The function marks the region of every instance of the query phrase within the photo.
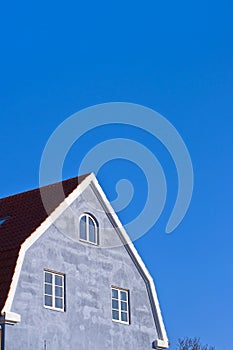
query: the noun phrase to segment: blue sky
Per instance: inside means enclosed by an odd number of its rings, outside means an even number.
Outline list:
[[[1,197],[33,188],[38,187],[40,158],[47,140],[56,127],[70,115],[86,107],[105,102],[120,101],[136,103],[152,108],[167,118],[180,133],[189,150],[194,168],[195,184],[192,201],[188,212],[180,226],[170,235],[165,234],[165,227],[176,196],[177,186],[176,172],[172,160],[159,142],[151,141],[149,135],[131,135],[150,148],[162,164],[168,183],[168,196],[165,208],[159,220],[152,229],[135,243],[137,248],[155,280],[170,341],[174,346],[177,338],[184,336],[200,336],[203,342],[215,345],[216,349],[229,350],[233,307],[232,299],[233,285],[232,243],[232,176],[233,50],[232,39],[233,35],[232,4],[229,0],[220,2],[192,1],[146,1],[142,3],[129,1],[105,2],[54,1],[35,3],[25,1],[2,4],[0,17],[1,41],[0,69],[1,167],[0,177],[1,181],[0,192]],[[135,197],[129,207],[118,214],[124,224],[139,212],[146,193],[144,175],[129,162],[115,161],[106,164],[97,176],[109,199],[114,199],[115,183],[122,177],[128,178],[135,184]],[[64,166],[63,177],[68,178],[76,175],[81,152],[91,146],[91,140],[86,137],[71,149]],[[99,130],[97,141],[113,137],[117,134],[125,136],[129,130],[118,130],[109,127],[107,131]]]

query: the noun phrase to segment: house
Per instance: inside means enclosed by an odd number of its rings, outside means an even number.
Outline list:
[[[153,281],[150,275],[107,199],[93,173],[0,199],[0,308],[1,350],[94,350],[143,350],[168,348],[168,341]]]

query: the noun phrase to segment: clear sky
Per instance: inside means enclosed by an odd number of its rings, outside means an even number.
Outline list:
[[[200,336],[203,342],[215,345],[217,350],[228,350],[232,348],[233,278],[232,247],[233,243],[232,204],[232,181],[233,45],[233,6],[231,1],[146,1],[142,2],[124,1],[112,2],[48,1],[33,2],[23,1],[2,3],[0,18],[1,45],[0,66],[1,169],[0,176],[0,193],[1,197],[37,187],[39,183],[39,167],[41,155],[47,140],[56,127],[70,115],[86,107],[105,102],[120,101],[137,103],[154,109],[167,118],[179,132],[188,147],[194,168],[195,184],[192,201],[187,214],[177,229],[170,235],[165,234],[165,227],[175,200],[177,191],[177,176],[172,160],[159,142],[152,141],[149,135],[140,135],[138,131],[110,127],[106,130],[102,129],[91,138],[85,137],[71,149],[64,166],[63,178],[76,176],[81,155],[96,142],[118,136],[134,138],[147,146],[161,162],[168,184],[168,195],[165,208],[159,220],[147,234],[135,242],[137,248],[155,280],[169,338],[174,348],[177,337]],[[134,183],[135,197],[129,207],[118,214],[124,224],[140,211],[146,192],[144,176],[136,166],[126,161],[121,160],[107,163],[97,176],[109,199],[114,199],[116,181],[126,177]]]

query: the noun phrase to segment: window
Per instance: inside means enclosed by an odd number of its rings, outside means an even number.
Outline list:
[[[116,322],[124,323],[125,324],[129,324],[129,294],[128,290],[123,289],[115,287],[112,287],[112,320]]]
[[[97,245],[98,243],[98,225],[96,220],[90,215],[86,213],[81,216],[80,221],[79,230],[79,234],[80,240],[84,241]]]
[[[2,218],[0,218],[0,227],[8,218],[9,220],[9,216]]]
[[[65,297],[64,292],[65,294],[64,285],[64,275],[62,274],[49,271],[45,270],[44,273],[44,307],[60,311],[65,311]]]

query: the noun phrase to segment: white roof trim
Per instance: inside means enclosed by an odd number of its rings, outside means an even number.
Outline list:
[[[3,315],[3,317],[0,317],[0,325],[1,323],[10,324],[15,324],[20,322],[21,320],[21,316],[19,314],[12,312],[4,312]]]
[[[95,176],[92,182],[100,194],[107,208],[108,213],[112,216],[124,239],[126,244],[127,244],[137,261],[142,271],[148,280],[155,306],[157,316],[161,334],[162,339],[158,339],[160,348],[168,348],[169,346],[167,335],[162,317],[161,311],[153,279],[137,251],[134,245],[131,241],[123,226],[118,217],[107,198],[101,187],[98,182]]]
[[[167,341],[162,340],[158,339],[154,341],[153,344],[153,348],[158,350],[165,349],[169,347],[169,342]]]
[[[27,251],[41,236],[55,221],[67,208],[71,204],[90,184],[91,180],[95,177],[94,174],[91,174],[85,178],[70,195],[67,196],[61,203],[45,220],[24,242],[21,246],[14,273],[10,287],[9,293],[4,306],[1,312],[2,316],[5,312],[9,312],[11,309],[19,278],[24,259],[25,255]]]
[[[155,309],[156,314],[159,337],[160,338],[153,343],[159,349],[168,348],[169,344],[165,328],[162,317],[157,295],[152,277],[151,276],[142,260],[120,221],[93,173],[91,173],[79,184],[75,190],[66,197],[63,201],[46,219],[25,241],[21,246],[10,288],[5,304],[1,312],[2,315],[10,312],[19,278],[25,255],[27,251],[68,207],[89,185],[95,185],[91,187],[97,189],[100,198],[106,207],[107,211],[115,222],[118,230],[122,236],[124,242],[127,246],[127,250],[135,262],[136,261],[139,268],[148,281],[150,290],[152,295]]]

